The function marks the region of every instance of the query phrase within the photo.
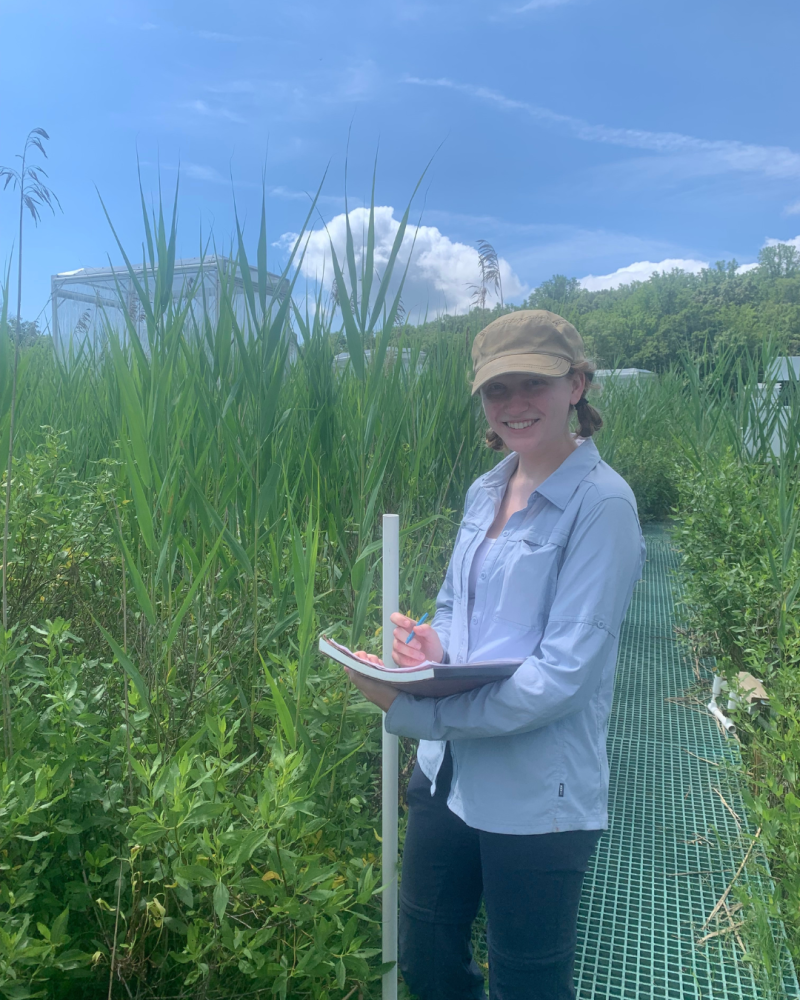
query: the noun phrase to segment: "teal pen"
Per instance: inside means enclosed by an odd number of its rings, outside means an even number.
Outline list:
[[[415,623],[414,627],[423,624],[428,617],[428,613],[424,613],[420,619]],[[404,644],[410,643],[411,639],[414,638],[413,626],[411,631]]]

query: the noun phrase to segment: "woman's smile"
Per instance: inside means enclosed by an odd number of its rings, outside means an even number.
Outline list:
[[[505,426],[513,430],[521,430],[526,429],[538,421],[538,418],[524,420],[511,420],[503,422]]]

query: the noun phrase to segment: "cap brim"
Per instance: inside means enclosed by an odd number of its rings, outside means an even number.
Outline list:
[[[557,377],[566,375],[570,369],[570,361],[553,355],[521,354],[519,355],[509,355],[494,359],[483,366],[476,372],[472,387],[472,394],[477,393],[484,384],[492,379],[504,374],[517,373],[536,374]]]

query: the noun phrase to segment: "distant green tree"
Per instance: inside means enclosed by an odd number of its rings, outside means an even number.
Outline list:
[[[800,252],[793,246],[786,244],[780,243],[775,245],[765,247],[759,252],[758,261],[760,266],[770,278],[790,278],[800,275]]]
[[[18,328],[16,320],[10,320],[8,326],[12,341],[17,340],[21,348],[32,345],[38,341],[42,334],[38,326],[38,321],[28,321],[22,320]]]
[[[553,307],[557,305],[562,307],[575,301],[580,295],[582,291],[578,278],[557,274],[545,281],[533,291],[526,301],[524,308],[537,309],[547,309],[554,311]]]

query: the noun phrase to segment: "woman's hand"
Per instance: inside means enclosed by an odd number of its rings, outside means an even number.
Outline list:
[[[363,693],[366,699],[379,707],[386,713],[400,692],[390,684],[367,677],[345,666],[346,673],[355,686]],[[367,655],[371,661],[380,664],[381,662],[378,657],[360,652],[356,655]]]
[[[441,662],[444,652],[441,642],[435,629],[429,624],[416,625],[413,619],[397,612],[391,615],[391,621],[398,626],[393,633],[392,659],[397,666],[415,666],[427,660]],[[361,651],[356,651],[356,655],[364,658],[377,665],[382,666],[383,662],[378,656]],[[407,645],[406,640],[413,627],[414,637]]]
[[[415,666],[427,660],[440,662],[444,654],[443,648],[437,633],[433,627],[427,624],[416,626],[414,620],[398,612],[391,615],[391,621],[398,627],[394,629],[393,637],[392,658],[397,666]],[[348,668],[345,668],[350,679],[362,692],[368,700],[377,705],[384,711],[388,711],[399,691],[388,683],[368,678]],[[377,665],[383,665],[383,661],[377,656],[357,650],[356,655],[363,657]],[[407,645],[406,640],[413,627],[415,637]]]
[[[413,619],[397,612],[391,615],[391,620],[395,625],[392,653],[393,659],[398,666],[414,666],[426,660],[441,662],[444,653],[442,645],[437,633],[431,625],[427,624],[416,626]],[[407,645],[406,640],[413,627],[414,637]]]

